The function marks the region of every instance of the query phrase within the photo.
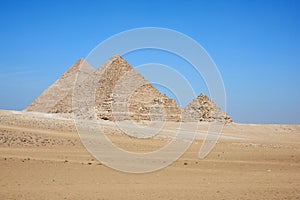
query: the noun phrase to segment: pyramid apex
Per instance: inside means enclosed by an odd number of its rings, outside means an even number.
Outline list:
[[[81,57],[75,62],[74,66],[76,64],[86,63],[88,61],[84,60],[86,59]]]
[[[115,61],[113,60],[125,61],[125,59],[120,56],[121,55],[117,54],[113,56],[108,60]]]
[[[113,55],[115,56],[111,56],[114,58],[120,58],[122,57],[118,54]]]
[[[197,97],[200,98],[205,98],[209,99],[207,95],[203,93],[202,93]]]

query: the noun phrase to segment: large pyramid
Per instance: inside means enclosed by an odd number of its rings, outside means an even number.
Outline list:
[[[110,59],[96,71],[92,74],[84,81],[79,86],[82,93],[76,98],[79,100],[87,97],[88,93],[92,93],[91,88],[95,88],[95,97],[94,102],[89,98],[83,100],[90,103],[94,103],[94,109],[98,120],[109,120],[113,121],[118,120],[159,120],[180,121],[181,109],[177,106],[175,101],[162,94],[146,80],[131,66],[120,56],[116,55]]]
[[[83,59],[79,60],[69,69],[52,85],[46,90],[30,105],[24,111],[32,111],[50,113],[70,113],[74,112],[82,107],[89,105],[89,110],[85,110],[81,115],[86,115],[85,117],[91,118],[95,113],[98,120],[109,120],[113,121],[130,120],[134,120],[138,121],[143,120],[161,121],[165,120],[170,121],[213,121],[215,120],[227,122],[231,122],[230,118],[227,114],[222,112],[219,107],[210,100],[206,95],[202,94],[182,110],[177,106],[175,101],[160,93],[151,83],[146,80],[131,66],[121,56],[117,55],[110,59],[96,71]],[[73,89],[77,78],[79,78],[76,91],[75,99],[77,108],[72,106],[73,94]]]
[[[72,95],[74,86],[80,66],[83,65],[87,75],[95,70],[83,59],[81,58],[72,66],[54,83],[47,89],[27,107],[24,111],[29,111],[49,113],[65,113],[71,111],[72,103]]]

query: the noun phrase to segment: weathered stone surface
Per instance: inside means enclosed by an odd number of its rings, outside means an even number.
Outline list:
[[[168,97],[163,95],[145,79],[131,66],[120,56],[117,55],[110,59],[109,64],[105,64],[106,68],[98,82],[98,86],[96,90],[96,104],[95,106],[98,119],[119,120],[153,120],[151,121],[160,120],[164,120],[179,121],[181,110],[177,106],[174,100],[170,100]],[[171,113],[171,109],[176,112]]]
[[[232,121],[230,117],[227,113],[222,112],[220,108],[213,102],[204,94],[201,94],[183,109],[182,120],[185,121],[204,121],[208,122],[219,121],[227,123],[233,122]]]

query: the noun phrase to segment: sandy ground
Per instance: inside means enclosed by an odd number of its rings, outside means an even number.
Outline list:
[[[72,120],[56,116],[36,113],[26,113],[11,111],[0,111],[0,199],[300,199],[300,125],[253,125],[231,124],[224,127],[221,137],[212,152],[203,160],[198,159],[198,152],[202,142],[201,135],[208,128],[205,123],[199,129],[197,139],[179,160],[166,168],[155,172],[142,174],[130,174],[117,171],[105,166],[92,157],[83,146],[77,134]],[[110,127],[110,122],[103,122],[110,139],[117,145],[128,151],[148,152],[164,146],[171,138],[156,137],[149,139],[135,139],[119,133]],[[176,125],[170,123],[169,128]]]

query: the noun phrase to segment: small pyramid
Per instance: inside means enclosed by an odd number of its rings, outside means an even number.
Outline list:
[[[213,102],[204,94],[201,94],[183,109],[183,121],[204,121],[208,122],[219,121],[227,123],[233,122],[232,121],[230,117],[227,113],[222,112],[220,108]]]
[[[94,71],[93,67],[88,64],[83,58],[81,58],[72,66],[54,83],[47,89],[28,106],[24,111],[38,112],[51,113],[58,113],[56,112],[63,113],[70,112],[72,105],[72,98],[73,88],[80,68],[84,68],[87,74],[91,73]],[[82,80],[77,80],[80,81]]]

